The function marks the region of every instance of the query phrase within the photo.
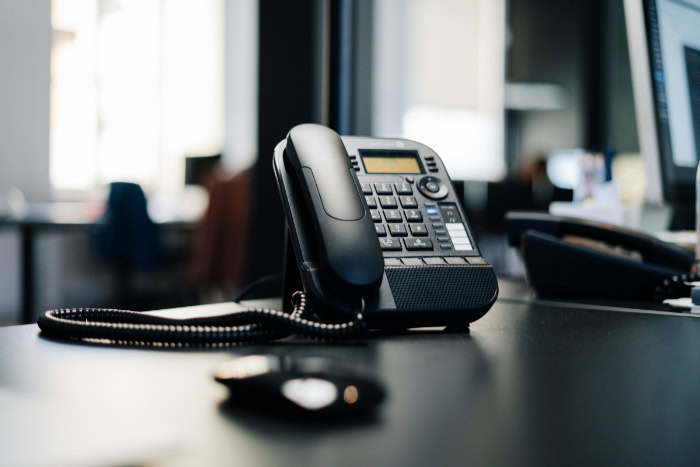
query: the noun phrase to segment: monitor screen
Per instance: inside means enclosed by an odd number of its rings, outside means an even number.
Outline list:
[[[644,0],[644,16],[647,44],[647,52],[655,118],[657,142],[664,197],[667,202],[682,203],[692,203],[695,198],[694,182],[700,154],[700,0]]]

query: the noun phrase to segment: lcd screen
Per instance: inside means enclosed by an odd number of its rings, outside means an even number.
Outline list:
[[[418,160],[415,156],[376,156],[368,154],[363,154],[362,157],[365,168],[368,174],[380,173],[385,174],[418,174],[422,173]]]

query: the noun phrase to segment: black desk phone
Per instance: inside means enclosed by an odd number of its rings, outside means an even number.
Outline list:
[[[307,124],[294,127],[274,151],[273,164],[287,221],[289,247],[285,267],[284,310],[235,307],[225,315],[191,316],[187,313],[162,315],[157,312],[138,312],[109,309],[80,308],[49,310],[37,320],[43,334],[55,337],[144,346],[217,345],[279,339],[294,333],[312,337],[332,339],[357,336],[368,328],[405,328],[423,326],[466,325],[484,315],[497,299],[498,286],[494,270],[480,255],[450,180],[439,157],[425,145],[406,140],[351,137],[341,137],[331,129],[318,125]]]
[[[361,310],[368,327],[406,327],[452,325],[466,325],[486,313],[498,296],[498,286],[493,268],[481,257],[445,167],[437,154],[425,145],[410,140],[343,136],[321,125],[305,124],[294,127],[274,151],[273,164],[287,221],[288,237],[285,295],[302,288],[315,305],[314,311],[326,321],[343,320]]]
[[[695,280],[695,274],[690,274],[694,258],[693,251],[629,229],[594,221],[554,216],[543,213],[521,212],[509,212],[506,216],[506,225],[510,245],[520,248],[530,285],[543,297],[659,300],[690,293],[683,285],[686,280]]]

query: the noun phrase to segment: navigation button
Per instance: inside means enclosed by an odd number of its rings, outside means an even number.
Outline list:
[[[433,246],[430,239],[412,238],[406,238],[404,240],[407,250],[432,250]]]

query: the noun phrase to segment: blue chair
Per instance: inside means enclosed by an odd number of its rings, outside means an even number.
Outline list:
[[[132,289],[132,276],[136,271],[152,269],[158,266],[162,259],[163,249],[160,227],[152,221],[148,214],[146,198],[142,189],[138,184],[123,182],[111,183],[105,213],[94,229],[94,241],[98,255],[115,269],[116,277],[116,287],[118,306],[134,307],[136,301]]]

